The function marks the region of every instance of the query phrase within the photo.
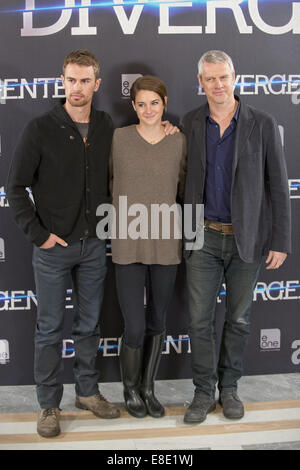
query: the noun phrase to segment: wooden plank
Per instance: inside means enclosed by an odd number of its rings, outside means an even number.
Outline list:
[[[300,400],[284,400],[282,401],[256,402],[244,403],[246,411],[264,410],[277,409],[300,408]],[[37,413],[0,413],[0,422],[35,422],[37,419]],[[70,411],[66,412],[62,411],[61,416],[61,420],[67,421],[93,419],[97,420],[99,419],[89,411]],[[183,416],[188,406],[176,406],[174,407],[165,407],[165,416]],[[120,407],[121,414],[121,418],[130,418],[135,419],[122,407]],[[218,404],[215,413],[222,413],[222,408]]]
[[[129,439],[143,439],[177,437],[198,436],[205,435],[260,432],[291,429],[299,429],[299,437],[300,435],[300,420],[283,420],[279,421],[274,421],[250,423],[240,423],[216,425],[205,425],[207,426],[196,425],[192,426],[186,425],[173,428],[159,428],[114,430],[83,432],[62,433],[58,436],[50,439],[45,439],[36,434],[18,434],[0,435],[0,444],[29,443],[55,442],[98,441]]]

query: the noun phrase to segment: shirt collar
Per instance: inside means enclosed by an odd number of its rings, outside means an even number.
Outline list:
[[[237,122],[240,110],[240,102],[239,98],[235,95],[235,99],[238,103],[238,105],[235,113],[233,117],[233,119]],[[205,112],[206,119],[213,119],[210,116],[210,112],[209,108],[208,103],[206,103]]]

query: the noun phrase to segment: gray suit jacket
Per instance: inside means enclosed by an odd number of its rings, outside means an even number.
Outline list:
[[[232,171],[231,206],[231,214],[235,237],[240,257],[248,263],[258,259],[270,250],[291,253],[291,214],[287,172],[278,126],[274,118],[270,115],[244,103],[240,100],[241,105],[237,125]],[[195,217],[195,205],[203,203],[206,166],[206,122],[205,105],[188,113],[183,120],[184,131],[187,137],[188,153],[187,173],[184,204],[192,204],[193,210],[193,223],[197,224]],[[185,257],[190,256],[191,250],[185,250]]]

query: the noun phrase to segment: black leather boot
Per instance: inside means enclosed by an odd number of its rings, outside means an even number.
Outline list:
[[[122,341],[120,353],[120,358],[121,376],[123,381],[125,406],[128,412],[133,416],[139,418],[145,417],[147,414],[147,409],[140,395],[139,390],[141,379],[141,371],[143,348],[132,348],[128,346]]]
[[[154,395],[154,381],[157,373],[164,344],[164,333],[159,335],[149,336],[145,336],[143,356],[142,379],[140,394],[143,399],[150,416],[158,418],[164,416],[165,412],[163,407]]]

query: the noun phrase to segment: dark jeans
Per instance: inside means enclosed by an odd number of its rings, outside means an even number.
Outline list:
[[[133,263],[127,265],[115,264],[116,282],[118,298],[124,319],[124,333],[123,338],[126,345],[133,348],[137,348],[142,347],[145,335],[158,335],[165,331],[166,316],[168,307],[172,296],[177,270],[177,265],[146,265],[139,263]],[[149,291],[147,293],[147,308],[144,307],[144,289],[148,278]]]
[[[36,334],[35,339],[35,369],[34,369],[38,400],[42,408],[59,407],[63,391],[63,386],[61,382],[62,362],[62,334],[65,310],[66,292],[71,274],[73,283],[74,303],[74,313],[72,335],[75,351],[75,361],[74,370],[76,394],[82,396],[90,396],[98,393],[98,373],[95,368],[95,362],[100,339],[99,318],[103,295],[106,272],[106,251],[105,242],[96,238],[92,238],[77,242],[66,247],[56,244],[53,248],[45,249],[34,247],[33,256],[33,263],[38,301]]]
[[[189,332],[191,344],[193,380],[197,391],[201,391],[214,397],[217,380],[219,390],[226,388],[236,389],[238,380],[242,374],[242,360],[244,351],[250,331],[250,312],[253,296],[253,292],[258,278],[261,262],[246,263],[239,256],[235,241],[234,234],[224,234],[210,228],[205,228],[204,237],[204,244],[202,249],[193,251],[187,262],[187,277],[189,293],[190,319]],[[215,319],[216,302],[222,283],[225,277],[226,289],[226,309],[219,356],[217,354]]]

